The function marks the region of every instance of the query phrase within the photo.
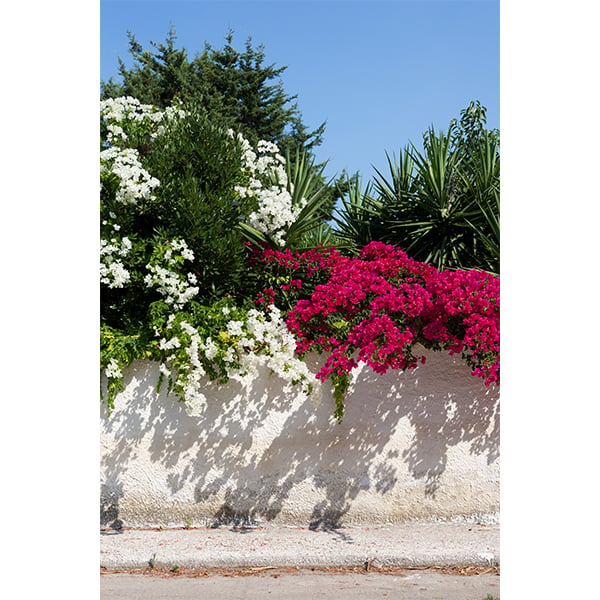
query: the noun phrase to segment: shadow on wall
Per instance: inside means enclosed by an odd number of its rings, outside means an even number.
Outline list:
[[[125,493],[127,473],[142,453],[154,466],[171,496],[189,493],[195,503],[219,507],[211,511],[212,525],[252,526],[258,520],[273,520],[281,513],[297,485],[304,485],[304,502],[313,497],[309,527],[313,529],[337,528],[362,489],[384,495],[409,473],[414,480],[424,483],[425,495],[434,499],[447,464],[449,448],[467,442],[470,454],[481,456],[491,465],[499,456],[499,394],[496,387],[487,388],[472,376],[461,359],[429,351],[426,364],[406,373],[390,372],[380,376],[365,366],[356,370],[347,398],[345,418],[340,425],[333,418],[333,402],[329,388],[317,408],[293,389],[274,384],[267,372],[249,389],[234,381],[220,388],[208,384],[206,395],[210,398],[202,419],[188,416],[183,406],[163,391],[157,398],[154,387],[158,370],[150,363],[135,363],[126,385],[123,408],[104,421],[104,429],[112,441],[102,452],[103,480],[101,526],[120,529],[119,504]],[[320,358],[309,357],[309,365],[316,373]]]

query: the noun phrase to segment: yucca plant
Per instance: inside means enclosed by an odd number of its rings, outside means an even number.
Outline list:
[[[386,156],[391,180],[387,180],[378,169],[375,169],[376,175],[374,179],[374,187],[379,196],[384,202],[383,206],[386,212],[383,217],[389,218],[393,216],[393,211],[401,206],[403,202],[412,197],[416,190],[415,168],[413,158],[411,155],[409,145],[400,154],[399,161],[394,154],[393,160],[386,151]]]
[[[294,248],[297,252],[302,252],[321,246],[325,248],[335,247],[339,247],[342,242],[336,233],[328,223],[321,223],[319,226],[303,234],[297,241]]]
[[[372,235],[372,239],[399,246],[415,259],[433,264],[439,269],[476,268],[498,273],[499,267],[499,132],[485,130],[485,108],[476,103],[472,103],[462,112],[460,123],[453,121],[447,131],[438,133],[431,126],[424,135],[422,151],[412,143],[402,150],[398,159],[387,156],[389,177],[376,170],[374,181],[375,198],[368,201],[379,210],[377,217],[360,210],[361,216],[370,222],[362,227]]]
[[[473,230],[482,250],[480,256],[484,257],[485,264],[481,267],[497,275],[500,269],[500,160],[498,142],[494,137],[488,137],[479,144],[472,158],[472,167],[469,172],[463,176],[466,190],[477,206],[474,216],[466,219]]]
[[[433,264],[439,269],[461,267],[472,254],[472,231],[463,218],[469,207],[462,192],[462,181],[459,174],[460,156],[452,150],[450,132],[437,134],[431,128],[425,136],[426,142],[421,153],[413,143],[405,149],[399,162],[391,163],[388,158],[391,174],[391,182],[379,173],[376,181],[383,207],[382,216],[384,221],[382,241],[399,246],[415,259]]]
[[[332,220],[336,226],[335,233],[338,249],[352,256],[356,256],[363,246],[374,240],[379,239],[381,227],[381,203],[372,197],[370,183],[363,189],[361,179],[357,175],[346,180],[340,188],[341,202],[341,207],[335,211]]]

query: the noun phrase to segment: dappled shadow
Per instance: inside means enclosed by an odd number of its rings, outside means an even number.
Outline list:
[[[102,448],[101,463],[100,516],[101,527],[119,531],[123,526],[123,522],[119,517],[119,501],[124,495],[122,478],[130,463],[136,458],[135,447],[143,439],[145,424],[141,418],[141,414],[135,411],[128,411],[127,420],[120,423],[115,427],[116,422],[107,417],[106,403],[100,403],[100,418],[114,434],[115,444],[110,454],[106,454]],[[150,401],[150,394],[140,379],[136,380],[130,377],[126,390],[124,394],[126,401],[137,404]],[[106,381],[103,379],[104,392],[106,394]],[[147,368],[147,375],[151,369]]]
[[[154,482],[174,498],[192,496],[196,504],[211,507],[211,527],[227,526],[248,531],[262,521],[289,516],[289,501],[300,493],[303,504],[313,505],[307,527],[339,535],[340,526],[361,491],[375,491],[382,495],[392,492],[407,470],[414,480],[424,484],[424,495],[434,499],[447,465],[449,448],[465,442],[471,454],[485,457],[489,465],[498,458],[499,436],[498,391],[472,379],[461,360],[429,353],[426,365],[405,373],[389,372],[381,377],[366,367],[356,372],[347,398],[345,419],[339,425],[333,418],[333,401],[328,391],[322,404],[316,407],[291,388],[275,384],[267,373],[250,388],[231,381],[226,388],[208,385],[205,392],[209,400],[201,419],[191,416],[163,390],[157,399],[148,364],[138,363],[123,409],[106,421],[105,431],[117,441],[103,456],[104,524],[118,521],[118,507],[127,470],[131,468],[142,445],[151,464],[160,464],[161,481]],[[411,432],[401,448],[395,440],[404,430]],[[457,370],[465,374],[463,386],[457,385]],[[316,357],[310,367],[317,372]]]
[[[353,538],[349,535],[341,530],[344,527],[341,525],[330,525],[326,523],[320,523],[316,524],[312,521],[308,528],[308,529],[312,531],[317,531],[324,532],[332,536],[333,539],[337,542],[351,544],[355,543]]]

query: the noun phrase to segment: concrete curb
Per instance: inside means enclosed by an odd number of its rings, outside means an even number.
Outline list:
[[[142,569],[152,565],[158,568],[171,568],[176,565],[183,568],[285,567],[358,567],[368,564],[374,567],[409,567],[496,566],[500,563],[499,540],[499,524],[410,522],[401,524],[380,525],[368,527],[348,527],[315,531],[298,527],[268,526],[256,528],[239,528],[102,531],[100,541],[101,567],[108,569]]]

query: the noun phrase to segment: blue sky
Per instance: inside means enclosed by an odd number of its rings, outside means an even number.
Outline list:
[[[305,123],[312,129],[327,121],[323,144],[316,150],[318,160],[329,160],[326,173],[331,176],[346,169],[351,173],[358,170],[365,180],[373,176],[373,165],[382,170],[386,167],[385,153],[396,153],[410,141],[419,144],[423,133],[431,124],[442,130],[473,100],[479,100],[487,109],[488,127],[499,127],[500,47],[500,17],[498,0],[389,0],[385,1],[315,0],[251,0],[247,1],[209,0],[168,1],[154,0],[100,0],[100,79],[105,80],[118,74],[118,56],[130,65],[126,30],[131,31],[146,49],[150,41],[164,42],[171,24],[175,27],[178,47],[185,47],[191,57],[201,52],[205,42],[221,48],[228,28],[234,31],[234,46],[242,51],[249,35],[255,45],[264,44],[266,64],[288,65],[282,77],[286,93],[295,95]]]

